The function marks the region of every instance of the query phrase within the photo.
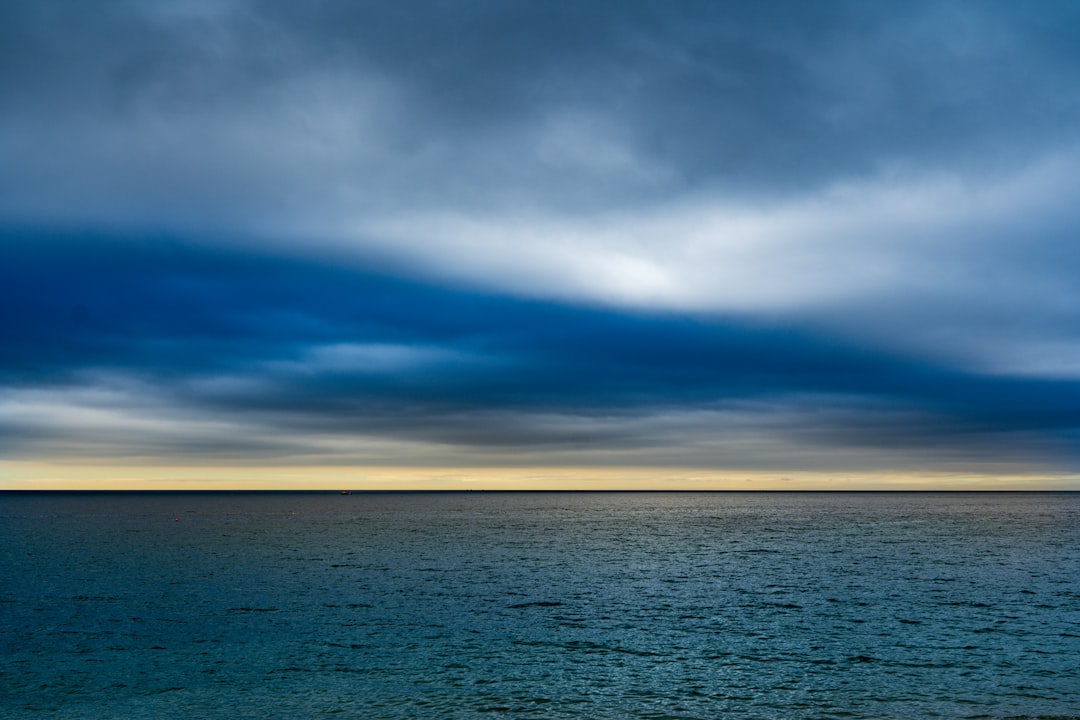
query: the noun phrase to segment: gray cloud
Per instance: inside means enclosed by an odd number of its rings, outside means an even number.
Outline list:
[[[549,460],[617,463],[619,456],[672,464],[826,462],[815,448],[847,448],[854,462],[1072,463],[1071,424],[1038,382],[1058,382],[1064,398],[1080,373],[1080,9],[1073,3],[656,2],[9,2],[0,8],[0,230],[9,248],[32,247],[51,231],[64,230],[54,264],[35,259],[12,269],[6,296],[27,305],[0,313],[18,344],[0,353],[5,409],[20,449],[64,440],[47,427],[24,423],[28,399],[72,378],[107,377],[147,383],[179,415],[161,418],[160,433],[142,421],[154,413],[127,408],[136,391],[117,390],[113,430],[71,427],[72,448],[190,448],[215,456],[393,457],[400,452],[507,460],[545,447]],[[860,346],[874,355],[853,389],[792,363],[753,380],[748,368],[767,359],[728,364],[709,377],[698,363],[667,357],[662,363],[638,363],[639,347],[672,339],[670,327],[700,322],[745,341],[732,327],[776,328],[786,341],[750,343],[762,359],[771,352],[802,356],[816,369],[821,346],[842,346],[844,368]],[[640,330],[640,340],[572,362],[566,341],[549,329],[561,323],[624,340],[622,320]],[[374,310],[348,298],[371,270],[416,280]],[[471,312],[431,304],[432,325],[385,309],[426,303],[474,303]],[[231,443],[201,413],[220,412],[233,424]],[[477,331],[474,317],[496,316],[496,338]],[[84,323],[62,339],[45,320]],[[347,450],[348,438],[378,438],[379,448]],[[266,270],[269,257],[295,261],[295,271]],[[710,333],[673,338],[681,353]],[[162,257],[133,259],[133,248],[158,248]],[[320,285],[327,263],[345,272]],[[195,260],[169,244],[203,249]],[[286,440],[300,422],[311,436]]]
[[[167,3],[43,3],[6,5],[2,91],[7,100],[0,120],[23,191],[5,204],[4,212],[55,219],[183,223],[186,215],[229,232],[265,228],[258,215],[310,229],[321,214],[332,213],[329,224],[349,223],[348,209],[489,209],[509,205],[586,212],[704,191],[737,198],[790,196],[900,170],[967,173],[1020,167],[1076,139],[1075,51],[1065,36],[1075,9],[1067,3],[1042,3],[1037,12],[1009,4],[721,3],[412,3],[240,2],[190,7]]]

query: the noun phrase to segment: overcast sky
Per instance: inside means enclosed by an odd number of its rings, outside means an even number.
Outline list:
[[[11,488],[44,472],[61,484],[132,467],[269,467],[414,468],[547,468],[673,472],[907,474],[1041,478],[1033,486],[1080,487],[1080,5],[1074,2],[559,2],[103,1],[17,0],[0,4],[0,474]]]

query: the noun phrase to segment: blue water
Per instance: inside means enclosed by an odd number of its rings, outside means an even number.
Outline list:
[[[1080,717],[1080,494],[1058,493],[807,493],[509,493],[383,494],[278,493],[46,494],[0,494],[0,716],[7,718],[488,718],[939,718]]]

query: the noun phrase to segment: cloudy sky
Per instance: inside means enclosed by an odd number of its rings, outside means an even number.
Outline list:
[[[0,487],[995,487],[1080,488],[1080,5],[1072,1],[981,2],[646,2],[130,0],[15,0],[0,9]]]

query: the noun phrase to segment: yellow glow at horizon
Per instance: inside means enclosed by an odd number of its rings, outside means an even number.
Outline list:
[[[760,470],[621,467],[590,468],[545,467],[455,468],[408,467],[362,467],[101,465],[75,462],[51,463],[0,460],[0,490],[454,490],[1080,490],[1080,477],[1070,474],[972,474],[937,472],[910,473],[886,472],[772,472]]]

